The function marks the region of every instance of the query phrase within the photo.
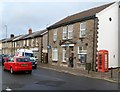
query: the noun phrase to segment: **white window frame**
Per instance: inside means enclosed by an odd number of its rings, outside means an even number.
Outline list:
[[[25,44],[25,40],[23,40],[23,46],[25,46],[26,42]]]
[[[27,44],[25,45],[29,46],[29,40],[27,38],[26,42],[27,40]]]
[[[73,25],[68,25],[68,39],[72,39],[73,37]]]
[[[66,52],[66,48],[65,47],[61,48],[63,49],[62,52],[63,50],[62,58],[62,62],[68,62],[66,60],[67,58],[65,56]]]
[[[31,39],[31,47],[33,47],[34,43],[34,39]]]
[[[52,61],[58,61],[58,49],[56,48],[52,48]],[[54,55],[55,54],[57,55]],[[55,56],[56,56],[56,57],[55,58]]]
[[[15,42],[15,47],[17,47],[17,42]]]
[[[67,26],[63,27],[63,40],[66,40],[67,38]]]
[[[80,22],[80,38],[84,38],[86,35],[86,22],[82,22],[81,24]]]
[[[53,41],[57,41],[57,29],[55,29],[54,32],[53,37]]]
[[[36,46],[38,46],[38,38],[36,38]]]
[[[78,46],[78,59],[80,59],[80,56],[84,55],[86,58],[84,62],[80,61],[81,63],[85,63],[87,58],[86,55],[87,57],[87,46],[85,50],[83,46],[82,47],[80,46]],[[80,49],[81,48],[81,51]]]
[[[81,53],[87,54],[87,48],[86,46],[86,51],[83,46],[81,47],[82,46],[78,46],[78,54],[82,54]],[[82,48],[81,50],[79,49]]]

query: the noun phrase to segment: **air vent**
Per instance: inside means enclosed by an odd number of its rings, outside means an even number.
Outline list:
[[[109,21],[112,21],[112,18],[110,16]]]

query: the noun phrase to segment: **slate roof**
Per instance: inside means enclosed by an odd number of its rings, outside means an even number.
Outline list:
[[[59,21],[52,25],[47,28],[48,30],[62,26],[63,26],[74,23],[86,20],[91,18],[95,18],[95,14],[98,13],[108,7],[114,3],[116,2],[114,2],[112,3],[106,4],[101,6],[90,9],[76,14],[69,16]]]

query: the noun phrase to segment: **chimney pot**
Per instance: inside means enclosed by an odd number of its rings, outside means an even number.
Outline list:
[[[28,31],[29,35],[30,34],[32,33],[32,29],[30,28]]]
[[[12,34],[11,33],[10,38],[13,38],[14,36],[14,34]]]

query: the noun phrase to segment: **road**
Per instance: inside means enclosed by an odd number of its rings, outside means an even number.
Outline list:
[[[3,71],[2,74],[2,89],[5,90],[7,86],[13,90],[116,90],[118,89],[118,85],[117,83],[113,83],[103,80],[91,78],[89,78],[81,76],[77,76],[65,73],[63,73],[51,70],[40,68],[36,69],[38,70],[33,70],[32,74],[20,73],[13,74],[13,75],[11,74],[7,71]],[[0,69],[2,69],[1,67]]]

